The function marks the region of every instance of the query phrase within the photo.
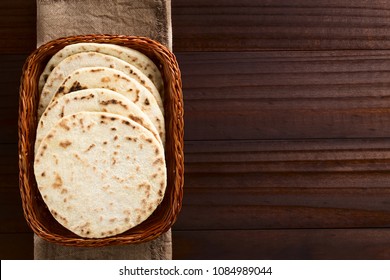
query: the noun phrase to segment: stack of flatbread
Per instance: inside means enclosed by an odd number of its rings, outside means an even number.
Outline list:
[[[164,109],[163,105],[164,89],[163,81],[158,68],[147,56],[135,50],[126,47],[110,44],[88,43],[80,43],[67,46],[55,54],[48,63],[39,80],[40,99],[38,110],[38,123],[36,136],[34,170],[38,188],[46,205],[56,220],[65,227],[81,237],[94,238],[101,238],[119,234],[141,223],[151,215],[163,199],[166,187],[166,167],[164,154],[165,138]]]

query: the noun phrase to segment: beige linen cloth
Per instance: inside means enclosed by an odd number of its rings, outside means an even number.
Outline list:
[[[37,0],[37,47],[53,39],[65,36],[87,34],[116,34],[145,36],[158,41],[172,50],[171,0],[53,0]],[[34,235],[34,259],[101,259],[105,260],[114,259],[162,260],[172,258],[172,247],[171,230],[152,241],[140,244],[104,247],[98,248],[82,248],[57,245],[48,242]]]

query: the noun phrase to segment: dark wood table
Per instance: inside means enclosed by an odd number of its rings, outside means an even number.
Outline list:
[[[177,259],[390,259],[390,1],[307,0],[291,1],[173,0],[172,8],[173,26],[173,46],[182,70],[185,105],[185,193],[182,211],[173,229],[173,255]],[[25,58],[35,47],[35,0],[5,0],[0,3],[0,50],[1,68],[0,136],[0,258],[5,259],[30,259],[33,255],[32,233],[26,225],[22,212],[18,186],[17,119],[19,78]]]

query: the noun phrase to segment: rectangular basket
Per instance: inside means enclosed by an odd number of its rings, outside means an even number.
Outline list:
[[[174,223],[181,208],[183,195],[184,173],[184,154],[183,149],[184,119],[181,74],[175,56],[164,46],[157,42],[145,37],[114,35],[93,35],[74,36],[61,38],[49,42],[36,49],[27,59],[22,70],[20,90],[18,130],[19,140],[18,146],[19,150],[19,184],[24,214],[28,224],[37,235],[48,241],[63,245],[86,247],[92,247],[138,243],[152,240],[168,230]],[[166,135],[166,146],[165,151],[167,170],[167,187],[163,201],[149,218],[137,226],[119,235],[99,239],[79,237],[59,224],[51,214],[43,201],[38,189],[34,174],[34,146],[37,124],[37,110],[39,99],[38,85],[39,77],[50,58],[58,51],[67,45],[80,42],[108,43],[120,45],[135,49],[145,54],[159,67],[164,81],[165,93],[164,100]]]

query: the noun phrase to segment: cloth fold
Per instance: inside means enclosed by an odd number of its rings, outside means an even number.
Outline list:
[[[39,46],[46,42],[59,37],[84,34],[119,34],[126,35],[145,36],[160,42],[172,50],[171,0],[113,0],[109,1],[105,0],[37,0],[37,45]]]
[[[160,42],[172,50],[171,0],[44,0],[37,0],[37,47],[46,42],[60,37],[85,34],[115,34],[141,36],[145,36]],[[124,259],[155,260],[172,259],[172,248],[171,229],[155,240],[139,244],[93,248],[84,248],[64,246],[53,244],[34,235],[34,259]]]
[[[34,236],[34,259],[39,260],[166,260],[172,259],[172,247],[171,232],[170,230],[152,241],[139,244],[135,244],[116,246],[112,246],[93,248],[84,248],[63,246],[48,242],[35,235]]]

